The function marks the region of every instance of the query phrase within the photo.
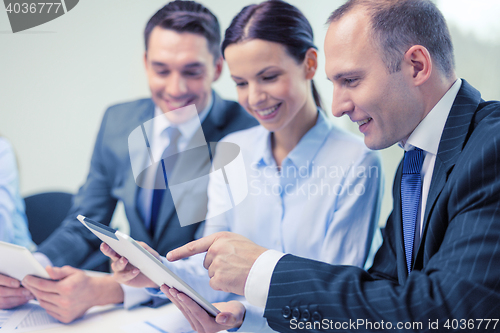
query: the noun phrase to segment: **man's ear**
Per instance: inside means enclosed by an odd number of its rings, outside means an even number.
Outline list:
[[[433,64],[432,59],[428,50],[424,46],[418,45],[413,45],[404,55],[402,66],[406,65],[406,69],[411,76],[411,80],[414,82],[415,86],[419,86],[426,82],[430,77],[432,73],[433,69]]]
[[[306,73],[306,79],[310,80],[311,78],[312,80],[318,67],[317,52],[314,48],[309,48],[307,52],[306,53],[304,61]]]
[[[220,76],[222,72],[224,61],[223,57],[221,56],[220,56],[215,63],[215,73],[213,81],[214,82],[219,79]]]
[[[147,72],[148,67],[147,58],[147,51],[144,52],[144,58],[143,56],[144,65]]]

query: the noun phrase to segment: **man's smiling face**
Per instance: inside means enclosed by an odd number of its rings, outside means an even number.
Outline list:
[[[148,42],[148,49],[145,55],[145,66],[153,101],[169,118],[175,116],[167,112],[195,103],[198,112],[202,111],[207,105],[211,92],[211,84],[219,77],[222,67],[222,61],[218,58],[216,63],[208,48],[208,43],[205,37],[191,33],[179,33],[172,30],[155,27],[150,34]],[[169,119],[174,122],[182,122],[182,119]]]
[[[390,146],[399,141],[406,140],[424,116],[420,101],[411,84],[411,71],[405,68],[395,73],[389,73],[380,51],[375,45],[370,32],[370,18],[362,8],[353,9],[338,20],[330,24],[325,40],[326,72],[328,79],[332,81],[334,86],[333,93],[332,112],[334,116],[339,117],[345,114],[349,116],[351,120],[359,125],[359,130],[365,135],[365,144],[371,149],[382,149]]]

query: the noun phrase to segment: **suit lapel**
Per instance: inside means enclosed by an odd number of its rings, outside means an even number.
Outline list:
[[[125,178],[128,180],[125,186],[128,193],[133,194],[128,197],[130,201],[128,207],[135,207],[127,213],[129,221],[135,220],[139,222],[135,223],[129,223],[130,227],[135,229],[133,232],[131,229],[131,235],[133,234],[135,239],[141,240],[149,244],[152,244],[150,235],[140,214],[138,209],[140,204],[138,201],[138,196],[139,186],[136,184],[132,169],[130,169],[130,176]],[[154,118],[154,113],[155,105],[152,101],[140,114],[137,124],[139,126]],[[147,127],[148,137],[151,137],[152,129]],[[133,154],[134,152],[130,151],[129,154]],[[151,121],[149,125],[153,125]],[[144,154],[142,150],[140,154]]]
[[[465,144],[470,128],[473,116],[481,100],[480,93],[470,85],[466,81],[462,79],[462,84],[460,89],[452,106],[441,137],[428,196],[423,223],[421,240],[415,263],[423,255],[423,251],[429,220],[433,209],[438,198],[446,183],[449,174],[452,170]]]

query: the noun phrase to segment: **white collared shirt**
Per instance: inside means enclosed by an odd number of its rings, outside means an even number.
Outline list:
[[[424,151],[424,159],[421,170],[422,188],[422,198],[418,212],[415,234],[414,247],[414,254],[418,248],[422,234],[423,222],[430,186],[439,145],[444,127],[450,111],[457,94],[461,86],[461,79],[457,79],[453,85],[420,123],[411,134],[405,144],[401,142],[397,144],[406,151],[412,150],[417,147]]]
[[[155,160],[159,160],[163,152],[170,142],[169,137],[161,134],[169,127],[175,127],[180,131],[181,135],[177,143],[178,147],[178,151],[183,151],[202,123],[207,116],[213,104],[213,99],[211,96],[207,105],[199,114],[198,117],[194,117],[183,123],[172,125],[167,117],[158,117],[163,114],[162,110],[157,106],[155,107],[154,116],[155,117],[153,125],[153,136],[154,140],[159,140],[158,144],[152,146],[152,153]]]
[[[151,152],[155,161],[159,161],[165,149],[170,143],[170,139],[167,135],[163,135],[168,127],[173,126],[167,118],[168,117],[160,116],[164,114],[157,105],[154,110],[153,133],[151,147]],[[180,152],[185,150],[188,144],[208,115],[213,105],[213,91],[206,106],[198,115],[198,117],[194,117],[183,123],[175,125],[181,134],[177,142],[177,150]],[[138,305],[146,302],[151,299],[152,295],[142,288],[136,288],[121,284],[124,294],[124,308],[129,309]],[[138,203],[140,203],[137,208],[141,216],[148,226],[150,221],[153,190],[140,189],[138,195]]]
[[[437,153],[443,130],[451,108],[461,86],[461,80],[457,79],[453,85],[420,123],[411,134],[404,147],[405,151],[417,147],[424,150],[425,157],[421,172],[423,181],[422,202],[417,221],[420,221],[417,229],[419,231],[414,244],[419,244],[423,217],[425,210],[425,205],[429,191],[434,166]],[[275,267],[284,254],[275,250],[268,250],[259,256],[253,265],[248,275],[245,286],[244,293],[247,300],[250,304],[264,308],[266,304],[272,275]]]
[[[165,130],[169,127],[176,127],[181,134],[177,142],[177,151],[181,152],[185,149],[189,142],[193,137],[196,131],[200,128],[201,124],[207,116],[213,104],[212,94],[204,110],[199,113],[198,117],[194,117],[183,123],[172,125],[170,121],[164,116],[162,111],[157,105],[154,111],[153,132],[151,146],[151,152],[154,160],[159,161],[163,153],[170,143],[170,138],[166,135]],[[140,188],[138,201],[140,204],[138,208],[139,213],[148,227],[151,216],[151,206],[153,191],[146,191]]]

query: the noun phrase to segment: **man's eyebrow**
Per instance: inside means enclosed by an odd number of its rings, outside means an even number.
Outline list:
[[[336,74],[333,78],[333,81],[336,81],[344,77],[353,76],[358,76],[364,73],[363,71],[348,71],[350,72],[345,72]]]
[[[184,69],[188,69],[205,67],[205,65],[201,62],[192,62],[194,63],[189,63],[183,66]],[[162,63],[164,62],[153,61],[152,64],[153,66],[160,67],[169,67],[168,64]]]
[[[158,67],[169,67],[164,63],[156,61],[152,61],[152,65]]]
[[[195,68],[206,67],[204,66],[206,65],[201,62],[192,62],[194,63],[190,63],[182,67],[185,68]]]

